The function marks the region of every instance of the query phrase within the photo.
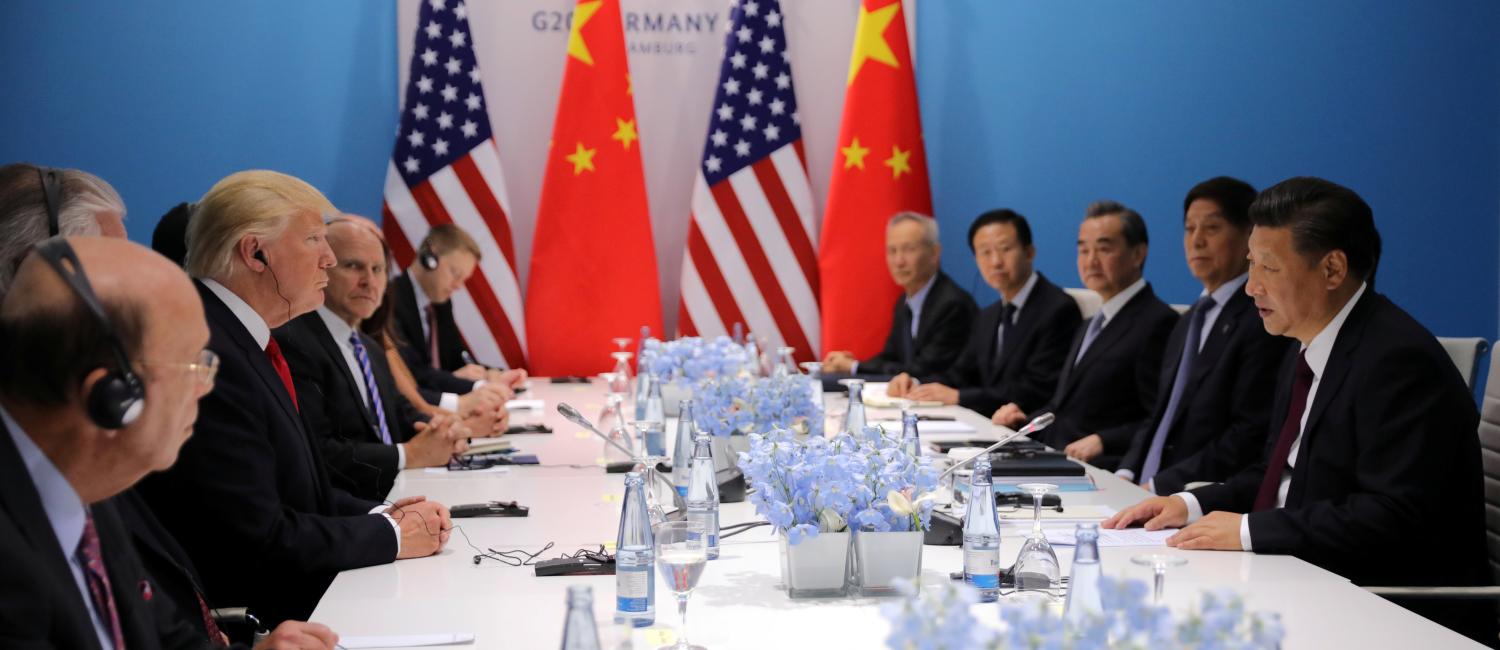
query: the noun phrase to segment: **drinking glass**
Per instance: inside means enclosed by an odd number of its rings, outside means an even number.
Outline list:
[[[1131,557],[1132,563],[1152,568],[1154,573],[1153,604],[1159,607],[1163,605],[1163,597],[1165,576],[1168,569],[1174,567],[1183,565],[1187,563],[1187,558],[1181,556],[1163,553],[1149,553]]]
[[[787,376],[799,374],[794,357],[795,348],[790,346],[782,346],[778,348],[777,359],[777,364],[772,373],[777,376]]]
[[[616,360],[614,368],[610,375],[609,392],[625,395],[630,392],[631,373],[629,361],[632,355],[630,352],[612,352],[610,356]]]
[[[669,521],[657,525],[653,531],[656,547],[656,563],[659,575],[676,597],[680,622],[674,646],[664,646],[659,650],[705,650],[700,646],[691,645],[687,638],[687,607],[692,590],[696,587],[707,563],[706,536],[701,523],[688,521]]]
[[[626,337],[616,337],[611,340],[622,352],[626,351],[633,339]]]
[[[1043,496],[1058,489],[1056,485],[1040,483],[1026,483],[1018,486],[1021,490],[1031,494],[1034,500],[1034,519],[1031,533],[1023,545],[1013,571],[1015,587],[1015,596],[1019,599],[1036,599],[1043,598],[1050,601],[1054,598],[1061,583],[1060,567],[1055,553],[1046,538],[1042,527],[1040,514]]]

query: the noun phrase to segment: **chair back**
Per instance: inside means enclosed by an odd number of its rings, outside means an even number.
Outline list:
[[[1447,352],[1457,367],[1471,392],[1474,390],[1478,372],[1478,364],[1479,360],[1488,348],[1487,340],[1480,338],[1436,337]]]
[[[1493,355],[1489,365],[1488,382],[1484,393],[1478,430],[1484,479],[1486,531],[1488,554],[1495,583],[1500,585],[1500,355]]]
[[[1082,315],[1082,319],[1086,322],[1093,318],[1102,308],[1103,301],[1098,294],[1091,290],[1084,288],[1065,288],[1065,290],[1077,303]]]

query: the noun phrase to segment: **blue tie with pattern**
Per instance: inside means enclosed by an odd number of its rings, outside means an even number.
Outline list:
[[[1166,409],[1158,426],[1154,433],[1138,482],[1143,484],[1151,480],[1160,468],[1162,454],[1166,437],[1174,423],[1175,417],[1185,390],[1186,383],[1190,380],[1194,365],[1199,352],[1202,328],[1208,311],[1216,304],[1212,296],[1203,296],[1193,307],[1182,352]]]
[[[351,332],[350,339],[356,359],[362,371],[371,409],[375,414],[378,427],[377,433],[384,444],[391,444],[392,442],[378,387],[373,374],[371,363],[359,332]]]

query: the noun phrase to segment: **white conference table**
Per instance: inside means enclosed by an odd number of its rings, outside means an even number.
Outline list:
[[[420,469],[402,471],[389,498],[421,494],[449,505],[509,499],[530,507],[529,518],[464,518],[445,549],[435,556],[343,572],[335,579],[311,618],[346,636],[472,632],[476,648],[552,648],[561,644],[567,585],[592,585],[595,618],[605,636],[633,634],[637,648],[656,648],[678,624],[674,598],[658,578],[655,627],[632,632],[613,625],[614,576],[536,577],[531,567],[510,567],[487,559],[476,565],[466,537],[481,548],[535,552],[552,542],[543,559],[615,541],[623,490],[623,474],[606,474],[600,466],[604,443],[555,414],[558,401],[569,402],[593,418],[604,405],[603,383],[555,385],[534,377],[526,397],[546,400],[543,411],[513,413],[512,423],[544,421],[555,429],[554,435],[522,434],[511,438],[520,451],[536,454],[543,465],[507,467],[503,472],[434,472]],[[1188,563],[1167,573],[1165,600],[1178,613],[1188,610],[1204,590],[1229,588],[1244,596],[1248,609],[1278,611],[1286,628],[1285,648],[1478,648],[1465,638],[1355,586],[1342,577],[1293,557],[1235,552],[1185,551],[1163,547],[1113,547],[1100,549],[1106,575],[1150,580],[1150,569],[1130,563],[1130,557],[1145,552],[1163,552],[1187,557]],[[770,527],[760,527],[722,541],[720,557],[709,564],[688,608],[690,640],[710,648],[882,648],[889,628],[875,598],[790,600],[780,586],[779,547]],[[1094,504],[1123,509],[1148,493],[1106,472],[1089,467],[1099,491],[1064,493],[1064,504]],[[959,547],[923,546],[922,583],[931,587],[962,567]],[[995,437],[1006,431],[966,408],[944,407],[920,411],[955,416],[979,430],[958,438]],[[1013,561],[1028,528],[1006,526],[1002,532],[1002,565]],[[759,520],[748,502],[721,506],[721,525]],[[1055,546],[1065,576],[1070,570],[1072,549]],[[830,395],[827,411],[841,414],[847,400]],[[871,408],[871,420],[895,417],[892,411]]]

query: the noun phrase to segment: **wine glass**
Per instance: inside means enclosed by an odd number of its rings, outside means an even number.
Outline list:
[[[629,345],[632,341],[632,339],[627,337],[616,337],[611,340],[622,352],[626,351]]]
[[[773,375],[778,376],[790,376],[799,374],[794,357],[795,348],[790,346],[782,346],[778,348],[777,357],[777,364],[773,371]]]
[[[1149,553],[1131,557],[1132,563],[1152,568],[1154,574],[1153,605],[1159,607],[1163,605],[1163,598],[1165,575],[1169,568],[1183,565],[1188,562],[1187,558],[1181,556],[1164,553]]]
[[[686,521],[669,521],[657,525],[653,531],[656,548],[655,557],[659,575],[676,597],[680,622],[675,645],[663,647],[658,650],[705,650],[700,646],[691,645],[687,639],[687,606],[692,591],[697,585],[707,563],[706,536],[701,523]]]
[[[1041,505],[1045,495],[1058,489],[1056,485],[1040,483],[1025,483],[1018,486],[1022,491],[1032,494],[1034,502],[1034,519],[1031,533],[1023,545],[1013,570],[1016,596],[1022,599],[1052,599],[1061,583],[1060,567],[1055,553],[1045,536],[1041,522]]]
[[[616,360],[614,368],[610,373],[609,393],[628,394],[630,390],[631,374],[629,361],[632,355],[630,352],[612,352],[610,356]]]

